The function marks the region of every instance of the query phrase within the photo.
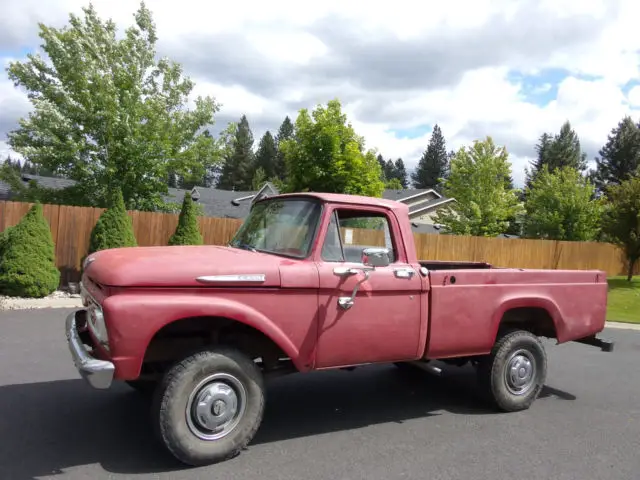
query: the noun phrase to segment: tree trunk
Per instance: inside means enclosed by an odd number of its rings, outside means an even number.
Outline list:
[[[629,282],[631,282],[633,277],[634,272],[634,268],[637,258],[630,258],[628,259],[627,280]]]

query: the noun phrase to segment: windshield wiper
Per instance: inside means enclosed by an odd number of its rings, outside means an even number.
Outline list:
[[[248,244],[243,243],[239,243],[233,244],[230,243],[229,246],[242,249],[248,250],[253,252],[257,252],[256,248]]]

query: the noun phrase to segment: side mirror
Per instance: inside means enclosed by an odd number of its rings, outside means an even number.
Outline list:
[[[376,267],[387,267],[390,263],[390,250],[386,248],[365,248],[362,252],[361,262],[366,266],[375,268]]]

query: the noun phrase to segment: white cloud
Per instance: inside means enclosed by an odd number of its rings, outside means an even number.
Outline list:
[[[635,85],[637,86],[632,87],[628,93],[627,96],[628,101],[631,106],[636,108],[640,108],[640,85]]]
[[[388,2],[359,0],[315,2],[277,1],[218,2],[147,0],[158,28],[160,54],[169,54],[184,65],[186,73],[197,81],[195,94],[212,95],[222,104],[218,125],[246,113],[257,140],[266,128],[276,130],[286,114],[295,119],[296,110],[340,97],[351,121],[370,147],[377,147],[385,157],[403,157],[411,169],[428,143],[429,134],[413,139],[397,139],[389,130],[439,123],[450,148],[456,148],[489,134],[511,152],[516,183],[522,183],[525,164],[533,154],[536,141],[543,132],[556,132],[565,120],[570,120],[591,160],[611,130],[625,113],[640,118],[640,85],[631,89],[625,97],[622,87],[631,80],[640,79],[640,40],[635,23],[640,16],[640,4],[634,0],[494,0],[431,2],[422,6],[412,0],[396,0],[391,9]],[[84,0],[39,1],[11,2],[0,20],[0,53],[14,56],[24,49],[39,45],[37,21],[62,26],[70,11],[79,13]],[[13,87],[5,75],[0,80],[0,143],[10,125],[29,110],[24,93]],[[532,75],[550,68],[566,70],[567,76],[557,84],[542,76],[540,84],[526,91],[547,96],[557,90],[557,97],[542,107],[529,102],[522,86],[508,79],[511,69]],[[93,1],[100,15],[113,18],[120,26],[130,25],[137,4],[128,0]]]

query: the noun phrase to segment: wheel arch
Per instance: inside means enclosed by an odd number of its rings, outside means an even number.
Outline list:
[[[494,343],[503,334],[508,331],[515,329],[525,330],[539,336],[550,338],[558,339],[560,323],[560,313],[554,302],[547,298],[541,297],[532,297],[528,298],[520,298],[508,300],[501,305],[494,318],[494,330],[493,335]]]
[[[271,368],[282,358],[290,359],[295,366],[298,355],[298,351],[286,337],[276,335],[273,331],[243,322],[230,316],[214,315],[192,315],[174,319],[164,324],[151,335],[146,345],[140,364],[140,370],[142,374],[145,367],[153,363],[162,364],[173,361],[193,351],[209,345],[226,345],[235,347],[253,359],[260,358],[264,366]]]

